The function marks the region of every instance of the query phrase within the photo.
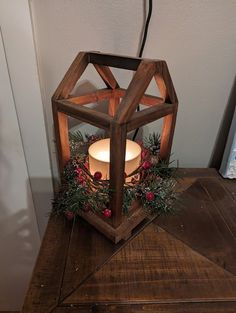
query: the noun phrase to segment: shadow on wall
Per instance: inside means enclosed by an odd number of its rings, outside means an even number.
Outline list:
[[[81,121],[74,118],[69,117],[69,127],[70,131],[81,131],[83,135],[84,134],[93,135],[100,135],[103,130],[89,124]],[[83,80],[85,81],[80,81],[76,86],[73,92],[74,95],[77,96],[83,95],[87,93],[91,93],[97,91],[98,89],[97,87],[88,80]],[[108,113],[108,100],[104,100],[86,105],[88,107],[100,112],[107,113]],[[137,138],[137,140],[141,139],[143,135],[143,130],[144,129],[140,128]],[[131,139],[132,139],[134,131],[132,131],[126,136]]]
[[[26,186],[27,194],[24,196],[28,199],[28,204],[26,208],[20,208],[14,211],[1,201],[0,204],[1,208],[0,229],[0,245],[1,249],[0,268],[0,310],[19,310],[22,306],[25,294],[27,290],[33,268],[39,248],[39,243],[38,230],[34,228],[36,227],[34,212],[34,208],[32,206],[30,185],[27,180]]]
[[[79,130],[83,133],[94,134],[98,132],[98,128],[83,122],[74,118],[69,117],[69,128],[73,131]],[[94,92],[98,90],[98,88],[88,80],[82,80],[84,81],[79,81],[74,90],[73,89],[73,94],[76,96],[85,95],[85,94]],[[103,100],[96,103],[91,103],[84,106],[91,108],[100,112],[106,113],[107,111],[108,100]]]
[[[216,140],[212,154],[211,159],[209,163],[209,167],[213,167],[217,169],[221,168],[220,167],[224,152],[230,128],[236,105],[236,77],[235,77],[230,94],[229,98],[221,123],[217,136]]]
[[[53,194],[52,191],[53,187],[52,186],[52,179],[48,177],[49,178],[43,177],[30,177],[30,182],[35,210],[36,217],[40,236],[42,240],[47,224],[49,215],[52,209]]]

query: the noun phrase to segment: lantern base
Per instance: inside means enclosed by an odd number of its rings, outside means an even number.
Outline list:
[[[117,228],[115,228],[101,217],[95,213],[91,211],[90,212],[86,212],[80,211],[79,214],[82,218],[86,220],[89,224],[93,225],[98,231],[102,233],[109,239],[116,244],[117,243],[122,240],[127,240],[132,234],[132,230],[141,223],[141,222],[146,219],[148,223],[150,220],[147,216],[147,215],[141,207],[136,210],[130,215],[126,217],[125,215],[123,221]]]

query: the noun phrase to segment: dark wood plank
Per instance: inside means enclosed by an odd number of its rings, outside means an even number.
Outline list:
[[[121,250],[103,267],[92,276],[72,294],[64,300],[64,304],[113,303],[125,304],[129,303],[162,303],[212,301],[236,301],[236,277],[229,273],[194,251],[180,241],[174,238],[166,232],[161,230],[153,224],[150,224]]]
[[[97,311],[93,311],[93,309],[90,305],[89,307],[87,306],[72,306],[66,307],[68,306],[61,306],[63,307],[58,307],[54,310],[51,312],[56,313],[68,313],[66,312],[71,313],[69,312],[74,313],[93,313]]]
[[[214,202],[209,198],[209,194],[202,186],[202,180],[207,181],[214,181],[217,185],[218,179],[216,178],[198,178],[192,186],[187,189],[182,195],[179,201],[179,212],[173,216],[164,217],[160,217],[153,223],[155,223],[165,229],[166,231],[182,241],[192,248],[219,265],[236,275],[236,243],[229,229],[222,218],[217,209]]]
[[[236,307],[236,302],[219,302],[217,303],[192,303],[170,304],[162,304],[154,305],[156,304],[144,305],[137,305],[121,306],[117,305],[107,307],[103,306],[104,307],[98,306],[97,313],[110,313],[114,312],[119,313],[138,313],[145,312],[149,313],[153,312],[160,313],[235,313]]]
[[[221,183],[226,189],[229,193],[232,199],[236,202],[236,180],[234,179],[228,179],[222,178],[220,175],[220,181]]]
[[[120,123],[127,123],[135,111],[137,106],[139,103],[155,72],[156,68],[156,64],[153,62],[148,62],[142,61],[140,64],[129,85],[126,93],[120,104],[115,116],[115,119]]]
[[[134,58],[126,56],[115,55],[111,54],[105,54],[97,52],[89,52],[88,57],[89,63],[108,66],[112,67],[125,69],[132,70],[137,70],[138,67],[142,60],[143,59],[138,58]]]
[[[79,286],[90,276],[97,270],[120,248],[121,244],[114,244],[103,235],[85,221],[81,219],[79,219],[74,227],[73,232],[71,238],[71,242],[68,254],[67,262],[66,266],[65,271],[61,293],[61,300],[63,299],[75,290]]]
[[[235,239],[233,235],[235,224],[233,205],[234,199],[224,184],[224,180],[212,169],[179,169],[186,177],[179,181],[185,191],[182,196],[180,205],[182,209],[177,215],[166,218],[158,218],[157,222],[171,234],[164,232],[153,223],[150,228],[145,230],[124,246],[115,246],[99,233],[98,237],[91,234],[96,231],[89,225],[87,229],[78,226],[72,234],[73,238],[70,244],[70,253],[66,254],[72,226],[62,218],[51,217],[45,236],[22,312],[92,312],[167,312],[206,313],[221,312],[232,313],[236,311],[235,302],[235,277],[226,271],[230,271],[235,274]],[[62,280],[66,259],[67,254],[68,256],[63,285]],[[214,263],[201,256],[192,250],[197,251],[211,259]],[[119,247],[116,251],[109,250],[109,246]],[[61,307],[56,306],[68,295]],[[74,296],[74,303],[75,307],[71,306],[71,300]],[[229,188],[234,191],[234,181]],[[182,240],[174,239],[170,234]],[[102,249],[98,248],[106,241]],[[99,244],[99,235],[102,240]],[[59,298],[61,288],[61,298]]]
[[[195,179],[202,177],[206,178],[207,177],[219,178],[220,177],[216,169],[212,168],[178,168],[178,173],[180,177],[184,178],[184,179],[188,177],[189,178],[197,178]]]
[[[47,228],[44,237],[33,273],[28,292],[27,292],[21,313],[42,313],[50,312],[57,304],[59,299],[61,286],[70,238],[72,228],[72,224],[66,221],[65,217],[51,216],[49,220]]]
[[[9,311],[0,311],[0,313],[21,313],[18,311],[11,311],[7,310]]]
[[[112,242],[85,221],[81,219],[79,219],[74,226],[71,237],[70,248],[69,246],[67,261],[61,291],[60,301],[62,301],[82,284],[93,274],[103,266],[107,262],[122,248],[148,225],[153,220],[147,219],[140,224],[133,230],[132,235],[127,241],[122,240],[117,245]]]
[[[68,100],[57,100],[56,102],[58,107],[58,111],[65,113],[70,116],[98,127],[108,130],[110,129],[110,124],[112,120],[112,118],[107,114],[82,106],[76,106]]]
[[[58,313],[89,313],[87,312],[96,313],[236,313],[236,302],[211,302],[209,303],[190,303],[156,304],[139,304],[121,305],[117,304],[109,305],[103,305],[95,304],[91,306],[65,307],[59,307],[53,312]]]
[[[236,204],[234,200],[230,197],[228,193],[223,186],[218,180],[210,179],[205,179],[201,178],[203,179],[199,179],[200,183],[204,189],[210,197],[211,198],[221,217],[223,222],[227,225],[228,228],[235,240],[235,247],[236,245]]]

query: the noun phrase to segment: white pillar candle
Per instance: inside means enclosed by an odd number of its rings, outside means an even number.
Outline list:
[[[88,150],[89,156],[89,169],[91,174],[94,175],[95,172],[102,172],[102,179],[109,179],[109,175],[110,153],[110,139],[103,139],[98,141],[97,141],[90,146]],[[126,142],[125,166],[125,173],[128,175],[137,169],[140,164],[141,160],[141,147],[135,142],[127,139]],[[131,181],[132,176],[126,179],[126,183],[127,182]],[[119,153],[119,151],[116,152]]]

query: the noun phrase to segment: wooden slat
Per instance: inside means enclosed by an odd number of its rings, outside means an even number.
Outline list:
[[[127,131],[130,131],[137,128],[152,122],[167,115],[169,115],[173,112],[174,108],[172,104],[168,104],[164,103],[157,106],[153,106],[149,108],[133,113],[133,115],[127,124]]]
[[[236,205],[234,200],[230,197],[229,196],[222,184],[220,184],[218,180],[208,179],[203,179],[203,178],[199,180],[201,185],[207,193],[209,195],[223,220],[224,221],[235,240],[235,248],[236,246]],[[236,258],[235,260],[235,267],[236,265]],[[236,188],[236,183],[235,185],[235,190]]]
[[[88,64],[88,54],[85,52],[80,52],[75,59],[69,68],[64,77],[60,83],[54,94],[51,100],[55,100],[65,98],[63,99],[68,98],[69,95],[73,89],[76,83],[83,73],[86,68]]]
[[[110,201],[110,205],[112,212],[112,221],[113,227],[117,227],[121,224],[122,220],[122,212],[123,196],[124,176],[125,160],[126,138],[126,125],[121,126],[115,123],[111,123],[110,136],[111,136],[110,143],[110,188],[111,192]],[[116,152],[119,151],[119,153]]]
[[[107,86],[107,87],[112,89],[119,88],[119,86],[114,76],[109,67],[101,65],[95,64],[94,65],[94,66],[97,71]]]
[[[188,246],[197,251],[215,263],[236,275],[236,242],[233,237],[230,230],[219,213],[216,207],[217,204],[209,197],[209,192],[210,186],[206,187],[206,182],[202,187],[203,181],[207,182],[217,190],[219,197],[224,197],[225,194],[217,185],[218,178],[199,178],[194,184],[183,193],[179,201],[179,212],[173,216],[164,217],[160,217],[153,223],[155,223],[163,228],[168,232],[188,245]],[[232,210],[230,216],[234,221],[236,214],[234,205],[234,213]],[[224,206],[223,211],[228,210],[227,206]]]
[[[172,114],[165,117],[164,120],[161,138],[160,156],[162,160],[168,161],[170,156],[175,127],[177,113],[178,105],[178,101],[177,97],[169,71],[167,65],[165,61],[161,61],[156,64],[156,71],[155,78],[162,97],[166,103],[171,103],[175,105],[175,109]]]
[[[173,113],[166,116],[165,116],[163,124],[163,127],[161,135],[160,154],[161,161],[162,160],[169,161],[169,157],[170,157],[173,139],[176,121],[177,113],[177,104],[173,104],[174,106]]]
[[[114,244],[104,236],[82,219],[79,219],[73,230],[70,247],[68,252],[68,256],[62,288],[61,295],[61,301],[70,294],[86,280],[90,276],[98,269],[120,248],[121,244]]]
[[[20,313],[20,311],[11,311],[7,310],[9,311],[0,311],[0,313]]]
[[[155,76],[154,76],[161,95],[165,102],[170,103],[178,103],[178,100],[174,87],[168,68],[167,63],[164,61],[160,61],[156,63],[156,72]]]
[[[51,216],[49,220],[47,230],[46,230],[32,277],[21,313],[46,313],[53,309],[57,304],[59,299],[62,280],[65,265],[72,227],[72,224],[66,221],[64,217]]]
[[[182,195],[179,205],[182,209],[177,215],[164,218],[158,218],[156,222],[151,224],[124,246],[114,245],[90,226],[80,220],[71,236],[71,225],[61,217],[51,217],[49,223],[30,285],[22,312],[50,313],[77,312],[123,312],[216,313],[234,313],[236,304],[236,269],[235,265],[236,259],[234,231],[235,223],[235,211],[232,206],[235,202],[226,188],[223,180],[214,169],[179,169],[186,178],[180,181],[185,191]],[[230,187],[232,191],[236,185],[235,180]],[[193,187],[185,187],[193,181]],[[168,233],[157,226],[161,225]]]
[[[142,303],[160,303],[224,301],[236,301],[236,277],[221,268],[192,250],[187,246],[164,231],[158,228],[154,224],[150,224],[136,237],[130,242],[108,262],[69,297],[65,299],[64,304],[75,304],[102,303],[106,304],[113,303],[125,304]]]
[[[126,56],[115,55],[109,54],[104,54],[97,52],[89,52],[88,55],[89,63],[108,66],[125,69],[132,70],[137,70],[138,67],[142,59],[138,58],[134,58]]]
[[[164,102],[163,98],[158,97],[146,94],[144,94],[140,100],[140,104],[143,104],[149,106],[160,104],[163,104]],[[114,91],[115,95],[122,98],[124,97],[127,91],[127,89],[119,88],[115,90]]]
[[[87,307],[89,306],[67,306],[69,307],[61,306],[63,307],[58,307],[54,310],[51,312],[56,313],[68,313],[66,312],[71,313],[93,313],[93,310],[91,306]]]
[[[57,105],[58,104],[53,101],[53,117],[54,123],[55,137],[58,154],[57,155],[60,173],[62,173],[65,165],[70,158],[69,136],[68,133],[68,116],[65,114],[57,110]]]
[[[60,301],[62,301],[82,284],[93,274],[98,270],[116,254],[122,248],[148,225],[152,221],[147,219],[141,223],[133,230],[132,235],[127,241],[122,240],[117,244],[113,243],[85,221],[79,218],[78,222],[73,229],[70,246],[68,252],[67,264],[66,264],[61,293]]]
[[[109,130],[112,119],[109,115],[102,112],[96,111],[92,109],[82,106],[75,106],[74,104],[67,100],[58,100],[56,101],[58,108],[58,110],[65,113],[70,116],[93,125],[104,129]]]
[[[185,178],[189,177],[196,178],[196,179],[202,177],[207,178],[211,177],[212,178],[221,178],[216,170],[217,169],[212,168],[178,168],[178,173],[180,177]]]
[[[144,304],[122,306],[117,305],[109,306],[97,306],[96,313],[125,313],[129,312],[130,313],[159,313],[236,313],[236,302],[216,302],[214,303],[195,303],[161,304],[156,304],[142,305]]]
[[[79,96],[70,96],[68,99],[70,102],[74,104],[83,105],[91,103],[100,101],[105,99],[109,99],[112,95],[113,97],[113,91],[109,89],[101,89],[94,92]]]
[[[115,116],[115,119],[120,123],[126,123],[131,117],[135,111],[137,106],[152,78],[156,70],[156,64],[153,62],[146,62],[142,61],[133,77],[133,78],[128,87],[125,95],[120,104]]]
[[[232,199],[236,202],[236,180],[234,179],[225,179],[220,176],[221,179],[220,180],[222,184],[226,189],[229,193]]]
[[[169,304],[165,303],[161,304],[133,304],[121,305],[117,304],[107,305],[101,305],[97,304],[84,306],[68,307],[59,307],[53,312],[56,313],[103,313],[236,313],[236,302],[228,302],[224,301],[222,302],[198,303],[175,303]]]
[[[108,112],[109,110],[109,115],[113,117],[115,114],[118,108],[120,102],[120,98],[116,97],[111,97],[109,101],[109,107]]]

